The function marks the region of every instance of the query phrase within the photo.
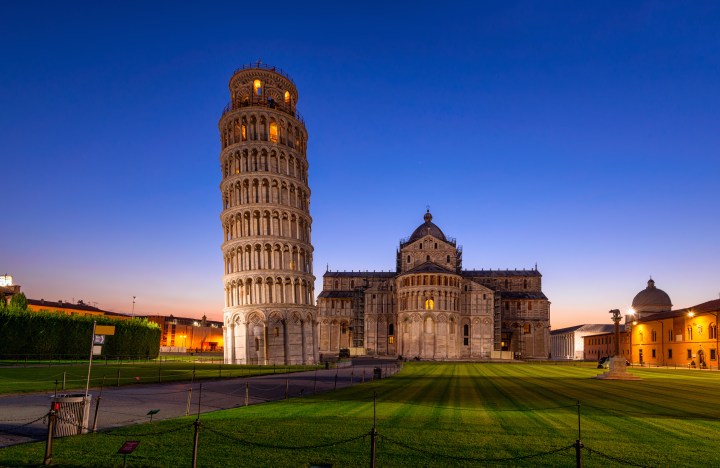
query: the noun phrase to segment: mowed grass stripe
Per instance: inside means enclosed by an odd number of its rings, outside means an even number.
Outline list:
[[[302,466],[322,462],[345,467],[369,465],[369,437],[347,444],[318,449],[286,450],[281,447],[330,443],[368,432],[372,424],[372,394],[378,394],[378,465],[388,467],[447,466],[572,466],[575,462],[573,449],[556,454],[506,463],[476,463],[449,457],[488,458],[531,455],[571,444],[577,436],[577,414],[572,402],[581,399],[582,439],[586,446],[632,463],[649,466],[720,466],[720,425],[717,420],[663,416],[678,406],[692,409],[692,414],[701,414],[707,394],[718,388],[720,373],[690,380],[699,397],[678,390],[678,381],[662,373],[638,382],[609,382],[590,378],[596,374],[592,368],[527,364],[409,363],[398,376],[335,392],[202,415],[203,427],[226,435],[222,436],[206,430],[201,431],[199,461],[200,466]],[[163,432],[162,436],[140,436],[141,445],[133,455],[134,465],[153,466],[187,465],[192,445],[192,417],[177,421],[167,421],[121,429],[122,437],[102,434],[57,440],[54,460],[63,465],[102,466],[118,464],[117,448],[122,440],[142,432]],[[39,463],[45,446],[41,443],[0,450],[0,465],[19,465],[23,461]],[[621,466],[601,457],[584,453],[583,465],[587,467]],[[279,446],[275,448],[250,446],[228,436]],[[413,448],[400,448],[383,437],[399,440]],[[189,426],[178,433],[169,431],[183,423]],[[543,409],[566,405],[571,400],[570,408]],[[643,400],[645,384],[649,394]],[[428,450],[436,455],[418,452]]]

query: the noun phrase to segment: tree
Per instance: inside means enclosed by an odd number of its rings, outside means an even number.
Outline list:
[[[10,308],[17,310],[28,311],[28,302],[26,297],[24,293],[17,293],[12,296],[10,302]]]

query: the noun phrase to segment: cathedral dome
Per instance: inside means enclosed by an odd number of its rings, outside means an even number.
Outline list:
[[[443,241],[447,241],[446,237],[439,227],[432,223],[432,215],[428,209],[424,217],[424,223],[417,227],[410,237],[408,242],[412,242],[417,240],[427,235],[433,236]]]
[[[655,283],[651,278],[648,282],[647,288],[638,293],[633,300],[632,304],[632,308],[639,312],[647,311],[650,312],[657,312],[670,310],[672,306],[671,300],[668,294],[662,290],[655,287]]]

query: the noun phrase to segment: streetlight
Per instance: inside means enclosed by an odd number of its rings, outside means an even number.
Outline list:
[[[185,342],[187,335],[180,335],[180,338],[184,339],[183,340],[183,348],[185,348],[185,346],[186,342]]]
[[[131,317],[134,318],[134,312],[135,302],[136,296],[133,296],[132,305],[132,310]]]
[[[632,365],[633,361],[633,357],[632,338],[633,330],[632,326],[637,325],[637,318],[635,309],[631,306],[628,310],[628,316],[632,316],[633,318],[631,322],[630,331],[629,335],[630,335],[629,341],[630,340],[629,346],[630,344],[630,365]],[[626,320],[626,324],[627,326],[627,322]]]

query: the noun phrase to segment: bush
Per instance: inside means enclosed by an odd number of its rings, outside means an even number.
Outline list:
[[[115,325],[115,335],[106,337],[105,343],[102,348],[102,356],[108,358],[155,358],[159,355],[160,328],[155,324],[144,319],[118,320],[105,317],[70,316],[63,313],[46,311],[29,312],[11,304],[0,311],[0,355],[7,358],[14,358],[28,356],[57,359],[64,356],[89,357],[90,345],[94,321],[99,325]]]

